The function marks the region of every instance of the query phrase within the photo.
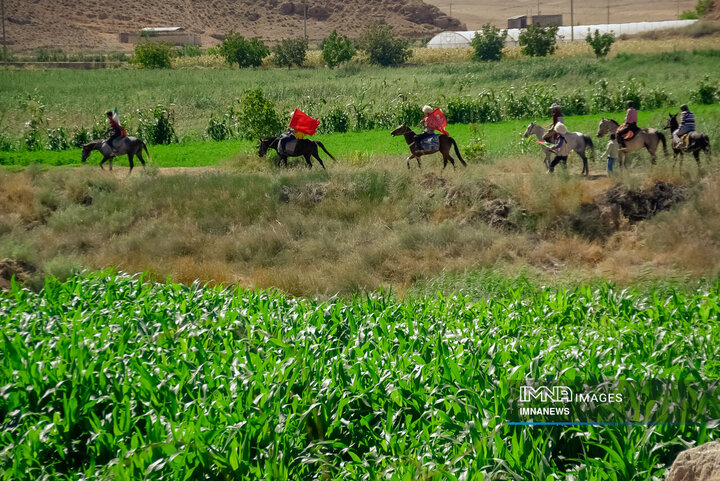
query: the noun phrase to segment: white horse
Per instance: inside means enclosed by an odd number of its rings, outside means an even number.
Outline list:
[[[628,154],[637,150],[647,149],[651,156],[651,163],[656,165],[656,152],[660,143],[662,143],[664,153],[667,155],[666,140],[665,135],[661,132],[653,128],[640,129],[631,139],[625,141],[625,148],[621,148],[619,151],[618,165],[624,168]],[[609,133],[616,133],[619,127],[619,123],[611,119],[607,119],[603,118],[599,124],[597,136],[601,137]]]
[[[588,159],[585,154],[586,149],[590,148],[594,150],[594,145],[591,138],[580,132],[569,132],[564,136],[571,150],[575,151],[579,155],[583,161],[583,168],[582,175],[589,175]],[[539,141],[543,141],[544,137],[548,131],[534,122],[528,125],[523,137],[527,138],[534,134]],[[552,152],[550,148],[542,145],[542,148],[545,153],[545,157],[544,162],[547,169],[549,165]]]

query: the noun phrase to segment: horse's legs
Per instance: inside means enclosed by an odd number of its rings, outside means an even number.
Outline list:
[[[305,159],[308,167],[310,170],[312,167],[311,158],[310,154],[306,154],[308,153],[302,155]]]
[[[102,170],[104,170],[103,164],[110,158],[105,156],[104,156],[102,160],[101,160],[99,165]]]
[[[695,150],[693,153],[694,157],[699,168],[700,166],[700,155],[698,150]]]
[[[144,159],[142,155],[142,150],[141,150],[136,154],[142,165],[145,168],[146,165]]]
[[[313,154],[313,155],[322,167],[324,170],[325,168],[324,164],[322,160],[319,156],[317,151],[316,150]]]
[[[128,153],[129,166],[129,170],[128,175],[130,175],[134,166],[133,159],[134,155],[132,153]]]
[[[585,152],[577,152],[578,154],[581,158],[583,162],[583,169],[581,175],[585,175],[585,176],[589,175],[589,171],[588,160],[584,153]]]

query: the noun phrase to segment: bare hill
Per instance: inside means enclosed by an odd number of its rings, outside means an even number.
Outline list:
[[[303,0],[268,0],[261,2],[254,0],[172,0],[165,2],[149,2],[142,0],[126,0],[115,4],[93,0],[6,0],[7,36],[13,50],[25,50],[43,47],[70,49],[96,49],[115,50],[128,46],[119,43],[119,33],[136,31],[144,27],[178,26],[200,36],[204,46],[217,44],[220,36],[231,30],[249,37],[258,36],[270,42],[286,38],[296,38],[303,35]],[[436,7],[419,0],[308,0],[307,5],[307,31],[310,41],[319,41],[335,29],[350,36],[357,36],[369,23],[382,22],[392,25],[400,35],[407,37],[429,37],[442,30],[464,28],[461,22],[446,15]]]
[[[507,18],[520,15],[537,15],[539,5],[542,14],[562,14],[565,25],[570,25],[570,0],[517,0],[509,2],[505,0],[425,0],[429,3],[440,8],[444,13],[450,13],[468,26],[469,29],[476,29],[487,22],[502,27],[507,27]],[[676,20],[682,11],[693,10],[698,0],[636,0],[623,2],[619,0],[574,0],[574,24],[591,24],[608,23],[618,23],[650,21]],[[715,8],[720,7],[720,1],[715,0]]]

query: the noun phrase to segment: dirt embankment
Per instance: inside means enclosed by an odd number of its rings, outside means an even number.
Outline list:
[[[186,32],[199,36],[203,46],[214,46],[222,36],[232,30],[249,37],[257,36],[269,42],[302,37],[306,23],[308,37],[311,42],[319,42],[333,30],[357,38],[368,24],[378,22],[391,24],[401,36],[419,38],[426,37],[447,29],[456,30],[465,28],[461,21],[445,14],[436,7],[419,0],[379,0],[357,1],[326,0],[307,2],[307,11],[303,0],[270,0],[263,2],[251,0],[175,0],[164,2],[149,2],[138,0],[129,0],[115,5],[89,0],[7,0],[6,7],[8,41],[14,50],[28,50],[41,47],[70,50],[94,49],[103,50],[129,49],[133,45],[120,43],[119,34],[125,32],[136,32],[145,27],[183,27]]]

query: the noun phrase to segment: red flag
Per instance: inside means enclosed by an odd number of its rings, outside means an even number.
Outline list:
[[[447,120],[442,112],[439,108],[437,108],[426,117],[426,125],[429,127],[439,131],[446,135],[449,135],[445,128],[447,124]]]
[[[316,130],[320,123],[320,120],[312,118],[300,110],[296,109],[294,112],[290,122],[290,128],[304,133],[308,135],[315,135]]]

